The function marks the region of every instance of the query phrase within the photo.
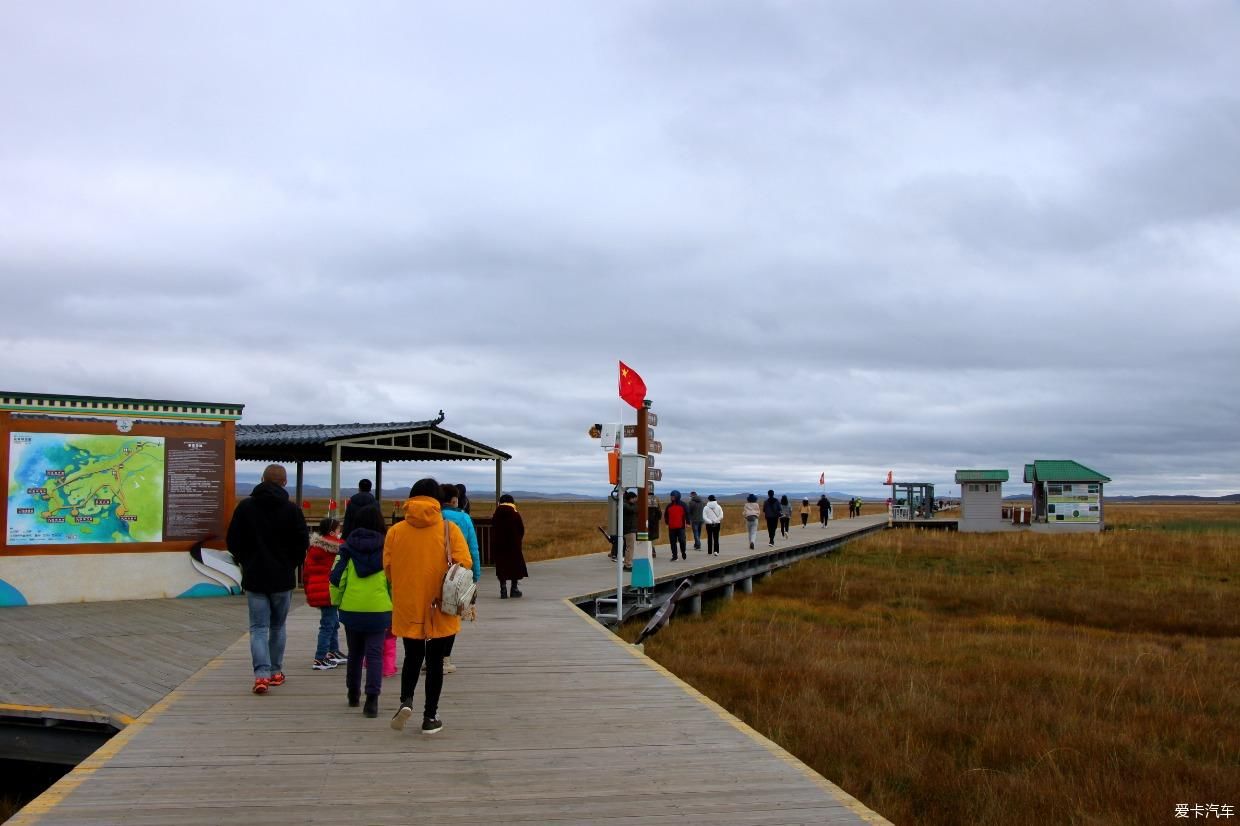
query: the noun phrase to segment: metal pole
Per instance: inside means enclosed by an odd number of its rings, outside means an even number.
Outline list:
[[[375,471],[374,490],[376,501],[378,502],[381,514],[383,509],[382,490],[382,468],[383,464],[382,460],[376,460],[375,465]]]

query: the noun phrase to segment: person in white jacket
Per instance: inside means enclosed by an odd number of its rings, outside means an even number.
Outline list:
[[[710,495],[707,502],[702,511],[702,515],[707,535],[707,549],[708,555],[719,555],[719,539],[723,514],[723,510],[714,495]]]

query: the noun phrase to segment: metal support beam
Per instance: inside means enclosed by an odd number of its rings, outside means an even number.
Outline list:
[[[734,583],[730,583],[725,585],[722,591],[722,595],[724,599],[729,600],[733,599],[735,588]]]
[[[745,594],[752,594],[753,590],[753,577],[748,577],[740,580],[739,584],[741,592]]]

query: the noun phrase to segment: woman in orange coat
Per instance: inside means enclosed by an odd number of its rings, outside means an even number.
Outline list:
[[[390,582],[393,607],[392,632],[403,640],[405,654],[402,673],[400,706],[390,723],[395,730],[402,730],[412,713],[413,697],[424,658],[427,672],[422,734],[434,734],[443,728],[437,714],[443,679],[443,660],[450,641],[460,630],[460,617],[442,613],[438,607],[444,577],[448,569],[448,555],[458,564],[472,569],[472,558],[466,540],[457,526],[443,519],[439,497],[440,484],[432,477],[414,483],[404,507],[405,517],[387,532],[384,547],[384,569]]]

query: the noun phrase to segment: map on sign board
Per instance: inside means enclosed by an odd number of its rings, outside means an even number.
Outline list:
[[[7,544],[14,545],[96,543],[157,542],[163,537],[164,517],[165,446],[163,437],[115,435],[36,433],[10,433],[7,508]]]

